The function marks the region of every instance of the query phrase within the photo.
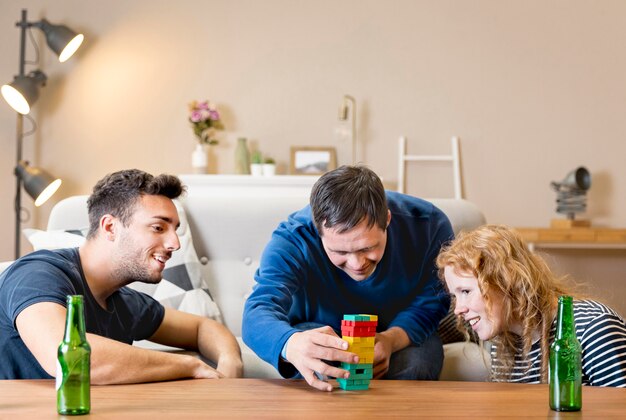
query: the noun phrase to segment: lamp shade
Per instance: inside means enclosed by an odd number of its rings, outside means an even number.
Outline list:
[[[581,166],[571,171],[565,178],[561,184],[571,189],[576,189],[580,190],[585,191],[589,189],[591,185],[591,176],[589,172],[586,168]]]
[[[45,34],[48,46],[59,56],[59,61],[64,62],[72,56],[80,46],[82,43],[84,38],[83,34],[78,34],[73,31],[64,25],[56,25],[52,24],[45,19],[42,19],[38,25]]]
[[[1,91],[2,95],[8,104],[16,111],[21,114],[25,115],[29,113],[32,106],[39,97],[39,88],[44,85],[47,78],[43,72],[36,70],[25,76],[15,76],[12,83],[2,86]]]
[[[18,163],[14,173],[21,179],[25,190],[35,201],[35,206],[39,207],[49,199],[58,189],[62,183],[61,179],[55,177],[44,170],[39,168],[29,166],[28,162],[22,161]]]

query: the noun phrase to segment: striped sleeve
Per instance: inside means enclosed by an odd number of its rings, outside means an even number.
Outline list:
[[[596,386],[626,387],[626,325],[617,315],[605,312],[591,320],[586,327],[581,339],[581,344],[583,351],[583,372],[591,385]]]
[[[582,385],[616,387],[626,388],[626,323],[614,310],[599,302],[591,300],[574,300],[574,314],[576,326],[576,334],[582,348]],[[515,356],[513,369],[508,378],[501,378],[502,370],[502,363],[497,357],[498,343],[494,342],[491,349],[492,361],[492,377],[497,381],[532,383],[541,383],[541,365],[542,355],[539,341],[535,342],[525,359],[521,357],[522,351],[520,340]],[[556,318],[552,325],[549,341],[553,343],[556,323]]]

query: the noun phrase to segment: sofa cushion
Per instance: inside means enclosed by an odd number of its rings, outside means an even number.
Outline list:
[[[84,234],[79,230],[73,231],[64,231],[60,230],[50,231],[46,231],[27,228],[22,231],[33,247],[34,251],[45,249],[51,250],[53,249],[72,248],[81,246],[85,240]]]
[[[209,260],[203,267],[203,271],[204,277],[207,281],[207,285],[214,294],[215,299],[220,308],[225,308],[222,314],[224,323],[235,336],[241,336],[241,330],[243,310],[246,299],[251,292],[254,284],[254,275],[255,271],[258,266],[258,260],[240,260],[228,259],[226,260]]]
[[[163,280],[157,284],[149,284],[138,282],[132,283],[128,287],[150,295],[165,306],[214,319],[222,323],[222,317],[220,309],[213,299],[202,273],[201,266],[194,247],[191,231],[183,208],[175,199],[175,203],[179,213],[180,225],[177,231],[181,248],[172,254],[172,258],[167,263],[163,273]],[[84,243],[88,228],[77,227],[77,229],[67,230],[51,230],[45,231],[34,229],[24,229],[23,231],[35,250],[44,249],[55,249],[73,247],[78,247]]]
[[[13,261],[8,261],[4,262],[0,262],[0,274],[5,270],[11,265]]]
[[[457,342],[444,345],[444,364],[439,379],[443,381],[472,381],[483,382],[489,380],[491,361],[489,350],[482,345],[471,342]],[[484,345],[488,346],[488,342]]]

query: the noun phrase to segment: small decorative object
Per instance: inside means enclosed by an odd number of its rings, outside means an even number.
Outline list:
[[[235,151],[235,172],[238,174],[250,174],[250,164],[249,153],[247,145],[247,139],[244,137],[239,137]]]
[[[276,166],[274,158],[268,157],[267,158],[266,157],[262,166],[262,172],[264,176],[271,176],[275,175],[276,170]]]
[[[357,354],[359,358],[358,364],[354,364],[343,362],[341,364],[341,368],[348,370],[350,374],[348,379],[341,378],[337,378],[340,388],[344,390],[367,390],[373,377],[374,348],[376,331],[378,322],[378,316],[366,314],[345,314],[341,323],[342,339],[348,342],[348,347],[347,351]]]
[[[251,156],[250,171],[251,175],[255,176],[259,176],[263,175],[263,165],[262,154],[258,151],[254,151]]]
[[[553,219],[551,223],[551,227],[555,228],[590,227],[590,220],[575,220],[575,214],[586,211],[586,193],[591,185],[591,176],[589,172],[586,168],[581,166],[569,172],[562,182],[551,182],[551,186],[557,193],[557,213],[561,213],[566,215],[567,219]]]
[[[335,148],[329,147],[292,147],[291,152],[290,173],[300,175],[319,175],[336,168],[336,155]]]
[[[194,173],[206,173],[208,169],[208,159],[206,146],[215,145],[220,142],[214,138],[216,130],[223,130],[223,125],[220,119],[220,115],[216,108],[207,101],[198,102],[193,100],[189,105],[189,118],[188,118],[198,142],[195,149],[192,154],[192,166]]]
[[[207,150],[205,145],[198,143],[192,153],[192,165],[193,173],[202,174],[207,173],[208,167],[208,163]]]

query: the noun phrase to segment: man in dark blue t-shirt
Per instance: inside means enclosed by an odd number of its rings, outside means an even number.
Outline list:
[[[180,245],[176,230],[179,224],[178,213],[172,200],[185,190],[178,177],[167,175],[154,176],[135,169],[111,173],[97,183],[87,203],[90,224],[86,242],[81,248],[34,252],[18,259],[0,277],[0,379],[25,379],[50,378],[55,375],[57,347],[62,338],[66,314],[65,295],[80,294],[84,296],[87,337],[92,349],[91,380],[94,384],[135,383],[188,378],[241,377],[243,368],[239,347],[233,335],[222,325],[210,319],[166,308],[149,296],[125,287],[132,282],[159,283],[166,262]],[[215,369],[194,356],[147,350],[131,346],[133,340],[148,339],[161,344],[198,351],[217,365]]]

